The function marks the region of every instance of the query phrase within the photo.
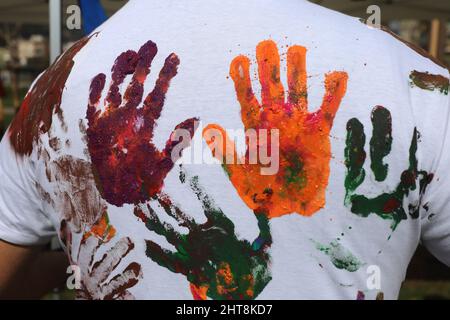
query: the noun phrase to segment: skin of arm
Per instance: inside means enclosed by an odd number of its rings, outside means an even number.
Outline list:
[[[67,258],[63,252],[49,251],[44,247],[26,247],[16,245],[0,240],[0,299],[39,299],[52,290],[63,285],[67,276],[66,271],[69,264]]]

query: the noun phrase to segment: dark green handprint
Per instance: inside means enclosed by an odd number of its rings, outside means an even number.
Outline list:
[[[433,178],[433,174],[418,170],[418,163],[416,155],[419,133],[415,127],[409,151],[409,167],[400,175],[400,181],[394,191],[384,193],[374,198],[370,198],[355,193],[356,189],[364,182],[366,173],[363,167],[366,159],[365,145],[366,139],[363,126],[358,119],[354,118],[347,122],[347,135],[345,153],[347,172],[345,182],[346,193],[345,200],[345,205],[350,207],[352,212],[365,218],[372,213],[376,214],[382,218],[393,220],[391,227],[394,231],[400,222],[407,219],[407,215],[403,205],[404,199],[417,188],[417,180],[419,180],[420,200]],[[373,127],[373,132],[370,147],[371,169],[377,182],[381,182],[386,179],[389,166],[382,161],[390,153],[392,144],[392,121],[390,111],[381,106],[377,106],[373,109],[371,118]],[[410,217],[414,219],[419,217],[420,201],[415,204],[410,204],[408,209]]]
[[[388,172],[388,165],[383,163],[383,159],[391,152],[392,140],[392,121],[390,112],[386,109],[382,107],[377,107],[373,110],[371,119],[373,127],[372,137],[370,143],[370,148],[371,168],[374,174],[376,181],[382,182],[386,179]]]
[[[147,240],[146,255],[155,262],[173,272],[184,274],[191,285],[191,290],[195,299],[205,299],[209,297],[213,299],[255,299],[272,279],[269,268],[270,258],[268,251],[272,242],[268,217],[262,210],[255,212],[258,222],[260,233],[256,240],[251,243],[245,240],[241,240],[236,236],[234,225],[214,203],[198,184],[198,177],[193,177],[189,182],[191,188],[201,202],[207,221],[202,224],[198,224],[178,207],[174,205],[168,196],[162,194],[158,196],[157,201],[162,208],[168,215],[176,220],[180,226],[185,227],[190,231],[186,234],[180,234],[169,224],[161,221],[150,205],[135,207],[135,215],[145,222],[147,228],[151,231],[166,238],[166,240],[176,248],[176,252],[165,249],[153,241]],[[184,175],[180,180],[185,181]]]

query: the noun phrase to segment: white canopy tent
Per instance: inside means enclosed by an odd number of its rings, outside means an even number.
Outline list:
[[[363,17],[367,17],[367,8],[371,5],[378,5],[381,9],[381,15],[382,21],[387,21],[395,19],[411,19],[428,20],[439,19],[450,20],[450,0],[309,0],[312,2],[344,13],[352,16]]]
[[[49,25],[49,6],[53,0],[0,0],[0,23],[36,24]],[[128,0],[100,0],[110,16],[112,14],[125,4]],[[78,0],[58,0],[60,1],[62,9],[72,4],[76,4]]]
[[[25,24],[45,24],[50,26],[50,61],[54,61],[61,52],[61,22],[63,13],[62,9],[78,2],[75,0],[0,0],[0,22],[4,23]],[[109,15],[113,14],[115,12],[126,3],[126,0],[102,0],[103,5]]]
[[[395,19],[423,19],[427,20],[436,19],[450,19],[450,0],[310,0],[310,1],[321,5],[350,15],[362,17],[366,16],[366,10],[369,5],[379,5],[382,10],[382,19],[385,21]],[[0,0],[0,22],[45,24],[49,24],[49,0]],[[100,0],[110,15],[125,4],[128,0]],[[59,0],[63,7],[78,2],[75,0]],[[145,0],[149,2],[154,0]]]
[[[436,21],[443,20],[450,20],[450,0],[310,0],[310,1],[329,8],[354,16],[363,17],[368,17],[367,8],[371,5],[378,5],[381,9],[381,15],[382,21],[387,21],[395,19],[409,19],[432,20]],[[61,17],[62,9],[72,4],[76,4],[78,0],[0,0],[0,23],[31,24],[39,24],[50,25],[50,45],[52,58],[56,57],[59,53],[61,46]],[[125,4],[128,0],[101,0],[109,16]],[[439,43],[442,37],[439,34],[443,27],[435,22],[431,40]]]
[[[63,8],[67,8],[69,5],[76,4],[77,0],[0,0],[0,22],[4,23],[25,24],[42,24],[49,25],[50,37],[50,61],[54,61],[61,51],[61,32]],[[111,15],[127,2],[126,0],[102,0],[102,3],[108,14]]]

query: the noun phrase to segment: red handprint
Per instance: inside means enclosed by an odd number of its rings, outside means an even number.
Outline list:
[[[177,74],[177,68],[180,62],[178,56],[172,52],[166,59],[164,65],[160,72],[154,88],[145,99],[141,108],[137,108],[142,102],[146,77],[150,72],[150,67],[153,59],[157,53],[157,45],[151,41],[147,41],[137,53],[131,50],[125,52],[118,56],[112,69],[111,83],[105,102],[106,110],[102,113],[98,106],[105,83],[106,78],[105,74],[99,74],[92,80],[87,114],[88,124],[87,134],[89,151],[97,179],[98,186],[104,199],[114,205],[120,206],[126,203],[137,203],[146,201],[156,194],[161,190],[164,179],[174,164],[171,154],[173,149],[179,142],[172,139],[174,132],[166,143],[165,147],[162,151],[158,150],[152,142],[154,128],[162,110],[171,79]],[[175,129],[187,129],[192,138],[196,128],[196,118],[191,118],[177,125]],[[126,76],[133,74],[131,82],[122,97],[119,88]]]

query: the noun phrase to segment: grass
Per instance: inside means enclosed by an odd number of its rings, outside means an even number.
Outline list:
[[[3,104],[5,107],[6,108],[13,108],[13,99],[11,89],[10,87],[6,87],[5,90],[5,97],[1,100],[3,100]],[[18,97],[20,102],[22,101],[26,94],[28,90],[28,88],[20,88],[18,93],[19,97]]]
[[[444,300],[450,300],[450,281],[417,281],[409,280],[404,283],[400,292],[399,300],[431,300],[435,299]]]

